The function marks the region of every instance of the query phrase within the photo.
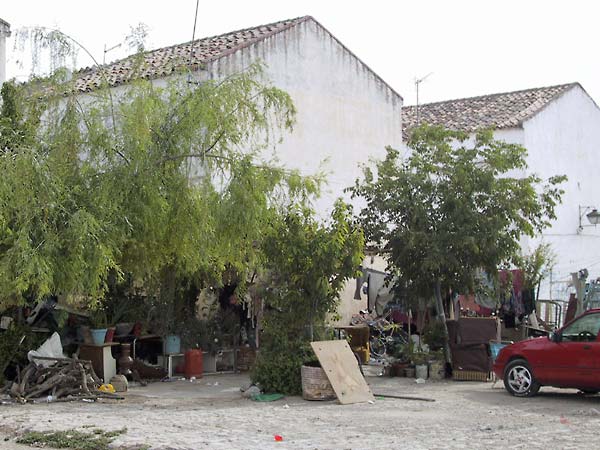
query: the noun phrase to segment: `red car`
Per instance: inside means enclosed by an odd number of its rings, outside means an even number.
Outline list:
[[[586,312],[549,336],[518,342],[505,347],[500,351],[493,365],[493,369],[497,377],[503,380],[507,391],[516,397],[527,397],[534,396],[542,386],[552,386],[562,388],[575,388],[587,393],[600,393],[600,309],[593,309]]]

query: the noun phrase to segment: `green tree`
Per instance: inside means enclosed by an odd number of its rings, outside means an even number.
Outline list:
[[[339,302],[339,294],[349,277],[357,276],[357,269],[363,260],[364,239],[362,230],[353,224],[349,207],[338,200],[329,224],[321,224],[304,212],[295,210],[280,218],[274,223],[264,241],[264,250],[267,263],[262,285],[265,310],[261,348],[253,374],[253,381],[260,383],[265,391],[289,394],[301,393],[300,369],[302,364],[316,359],[309,345],[311,341],[327,338],[326,325],[330,315],[335,313]]]
[[[178,78],[162,88],[143,80],[134,82],[122,96],[114,97],[106,87],[85,98],[77,96],[71,84],[55,79],[23,85],[5,84],[3,109],[0,119],[0,137],[3,147],[0,159],[0,301],[4,306],[53,293],[86,299],[91,305],[103,297],[109,273],[130,274],[158,293],[165,284],[192,278],[199,284],[218,284],[225,269],[243,274],[261,262],[260,243],[270,220],[291,204],[305,204],[319,190],[319,177],[304,177],[273,164],[259,163],[262,153],[273,148],[294,123],[295,109],[288,94],[269,85],[258,63],[247,70],[218,81],[210,80],[197,85]]]
[[[559,187],[566,177],[556,176],[544,181],[535,175],[527,173],[526,149],[519,145],[494,140],[491,130],[478,132],[472,143],[467,134],[425,125],[415,130],[408,144],[410,153],[404,159],[397,150],[388,148],[386,159],[377,163],[377,172],[364,169],[364,178],[349,189],[354,197],[362,197],[367,203],[360,213],[360,221],[364,228],[367,241],[376,244],[387,259],[388,270],[393,276],[395,290],[405,298],[435,298],[439,318],[445,319],[442,296],[450,291],[468,292],[474,288],[478,268],[495,275],[500,264],[519,264],[520,239],[525,236],[534,236],[555,218],[554,210],[563,192]]]

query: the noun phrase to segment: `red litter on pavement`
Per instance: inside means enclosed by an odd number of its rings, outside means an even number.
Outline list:
[[[274,440],[278,442],[283,441],[283,437],[280,435],[274,435]]]

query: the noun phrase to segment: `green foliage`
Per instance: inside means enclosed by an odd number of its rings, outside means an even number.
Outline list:
[[[24,367],[29,363],[26,356],[29,350],[38,348],[45,340],[47,336],[41,334],[37,334],[31,331],[31,327],[13,322],[9,328],[4,331],[0,331],[0,384],[3,382],[4,372],[9,365],[18,364]]]
[[[533,289],[540,283],[544,276],[546,270],[552,267],[555,261],[555,256],[550,245],[546,243],[543,243],[538,246],[529,254],[523,255],[518,262],[518,267],[522,269],[524,277],[523,284],[524,289]]]
[[[415,365],[420,365],[427,364],[430,358],[430,357],[429,353],[427,353],[420,351],[414,351],[410,356],[410,361]]]
[[[430,298],[435,292],[472,291],[478,268],[494,275],[501,263],[513,263],[518,261],[520,239],[524,236],[533,236],[547,226],[555,216],[555,206],[560,202],[563,191],[559,187],[565,176],[552,177],[544,182],[535,175],[526,173],[526,150],[522,146],[494,140],[492,131],[480,131],[472,144],[466,134],[425,125],[415,130],[409,142],[410,154],[404,159],[397,150],[388,148],[386,159],[377,163],[377,172],[365,168],[363,180],[357,180],[355,186],[350,189],[354,197],[362,197],[368,203],[359,216],[368,240],[380,246],[388,261],[388,270],[396,276],[395,287],[408,298]]]
[[[50,432],[27,432],[17,439],[17,443],[38,447],[65,448],[76,450],[109,450],[111,445],[115,438],[127,432],[127,428],[111,431],[104,431],[100,429],[95,429],[90,432],[79,431],[74,429],[64,431]]]
[[[435,351],[443,349],[446,342],[446,338],[444,329],[443,324],[439,321],[430,321],[425,327],[421,335],[422,342],[428,346],[430,350]]]
[[[266,392],[281,393],[288,395],[298,395],[302,392],[300,367],[306,362],[314,358],[314,354],[307,341],[295,338],[290,339],[282,333],[274,331],[267,331],[264,335],[266,339],[258,355],[252,374],[253,383],[258,383]]]
[[[103,304],[97,304],[90,312],[90,324],[92,328],[97,329],[103,329],[107,328],[111,325],[113,325],[109,319],[107,311]]]
[[[399,343],[395,345],[391,348],[390,354],[397,360],[401,362],[406,362],[410,361],[411,356],[414,350],[414,343],[411,339],[410,341],[404,344]]]
[[[116,274],[118,281],[127,276],[142,282],[147,293],[172,304],[177,292],[168,288],[190,279],[197,285],[220,285],[225,271],[237,273],[243,285],[246,279],[244,274],[260,265],[264,258],[259,245],[271,221],[289,204],[304,204],[319,191],[320,177],[304,178],[274,165],[259,162],[265,151],[273,147],[294,123],[295,109],[289,96],[265,82],[261,65],[253,65],[246,71],[218,81],[208,80],[197,86],[179,78],[163,88],[138,80],[118,99],[102,88],[84,101],[76,96],[44,97],[42,101],[27,93],[36,86],[5,84],[0,136],[4,147],[0,157],[0,263],[0,307],[24,303],[29,299],[58,293],[94,304],[106,294],[109,274]],[[72,92],[68,85],[62,85],[59,92]]]
[[[39,125],[40,117],[40,112],[44,105],[33,102],[26,102],[22,90],[17,87],[14,82],[4,82],[1,87],[0,94],[2,101],[0,112],[0,154],[9,151],[14,151],[18,149],[32,144],[35,131]]]
[[[252,378],[268,392],[278,392],[286,394],[296,394],[301,391],[300,370],[302,363],[315,359],[309,344],[311,340],[327,339],[326,323],[328,315],[336,311],[340,292],[348,278],[355,275],[363,257],[364,240],[362,231],[351,222],[350,211],[342,202],[337,202],[330,224],[322,225],[301,211],[292,211],[274,223],[263,244],[268,271],[265,275],[264,296],[266,308],[261,339],[261,347],[254,370]]]

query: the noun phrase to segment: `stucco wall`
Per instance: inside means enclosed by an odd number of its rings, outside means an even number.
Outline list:
[[[578,231],[579,221],[579,205],[600,208],[600,186],[598,182],[600,171],[600,111],[591,98],[579,87],[574,87],[554,101],[532,118],[524,123],[524,144],[529,152],[529,167],[544,178],[559,174],[565,174],[570,179],[563,185],[565,191],[562,204],[556,208],[557,219],[550,228],[543,233],[542,241],[550,243],[557,257],[552,276],[554,283],[552,297],[566,300],[567,283],[559,281],[569,281],[569,274],[588,267],[591,279],[600,276],[600,227],[590,227],[586,217],[581,218],[585,226],[582,231]],[[549,290],[549,280],[545,281],[540,292],[540,298],[549,298],[551,294]]]
[[[211,76],[217,78],[240,70],[258,59],[267,64],[266,72],[273,85],[284,90],[290,94],[298,111],[295,128],[276,149],[276,155],[285,166],[298,169],[304,174],[313,174],[321,169],[329,173],[323,197],[316,204],[318,213],[324,217],[344,188],[350,186],[360,174],[359,164],[367,161],[369,157],[383,157],[386,145],[399,146],[401,142],[401,115],[402,99],[397,95],[329,34],[314,21],[310,20],[215,62],[208,67]]]
[[[531,118],[525,121],[522,128],[497,130],[494,134],[496,139],[523,145],[528,151],[528,171],[536,174],[545,180],[554,175],[567,175],[568,181],[561,186],[565,190],[562,203],[556,207],[557,218],[540,238],[521,240],[525,252],[532,251],[541,241],[550,244],[556,259],[552,273],[543,280],[540,289],[540,298],[567,300],[570,273],[588,267],[591,280],[600,276],[600,227],[592,227],[584,216],[582,220],[583,230],[579,231],[579,205],[600,208],[600,186],[597,181],[600,173],[600,111],[591,98],[579,87],[575,87],[550,103]]]
[[[401,147],[402,126],[401,117],[402,99],[368,69],[326,31],[313,21],[308,21],[216,62],[207,67],[210,77],[219,78],[243,69],[256,60],[266,63],[266,75],[273,85],[290,94],[297,109],[297,122],[292,133],[285,136],[283,142],[276,147],[275,154],[282,164],[289,168],[299,169],[303,174],[313,174],[321,170],[328,174],[322,197],[314,205],[321,218],[326,218],[336,198],[342,196],[349,202],[349,198],[342,190],[351,185],[361,173],[360,164],[368,163],[369,158],[381,158],[385,156],[385,146]],[[339,324],[348,324],[351,316],[366,308],[366,298],[354,300],[355,281],[350,279],[341,295]],[[354,200],[354,205],[358,208],[363,205]]]

